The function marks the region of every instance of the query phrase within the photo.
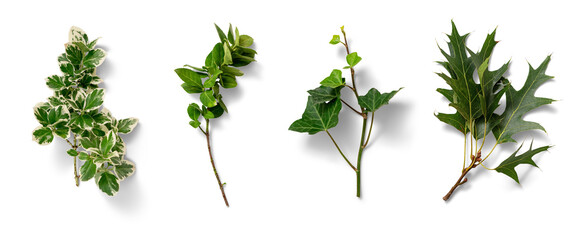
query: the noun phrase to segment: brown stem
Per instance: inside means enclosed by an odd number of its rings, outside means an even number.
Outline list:
[[[466,178],[465,177],[468,172],[480,164],[481,160],[480,156],[481,152],[480,151],[477,153],[477,157],[471,155],[471,159],[472,161],[470,165],[464,169],[461,175],[457,181],[447,194],[443,197],[443,200],[446,201],[450,198],[454,191],[460,186],[467,182],[468,179]]]
[[[211,150],[210,139],[209,122],[207,119],[206,124],[206,129],[205,134],[207,142],[210,159],[214,173],[215,175],[220,189],[225,203],[228,208],[229,206],[229,204],[227,199],[225,193],[222,182],[221,181],[218,173],[215,166],[214,161]]]
[[[361,112],[360,112],[351,106],[345,101],[342,99],[340,99],[343,104],[344,104],[356,113],[363,117],[367,116]]]

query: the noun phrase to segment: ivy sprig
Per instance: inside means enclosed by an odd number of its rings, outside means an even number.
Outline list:
[[[437,62],[446,69],[447,73],[437,73],[452,89],[441,88],[437,89],[450,103],[456,112],[451,114],[439,113],[436,116],[439,120],[454,127],[464,135],[465,141],[463,166],[461,175],[451,189],[443,198],[446,202],[456,189],[468,181],[466,175],[478,166],[504,174],[510,177],[519,184],[519,179],[515,168],[520,164],[536,165],[532,158],[539,153],[547,150],[552,146],[544,146],[534,149],[532,143],[527,151],[521,154],[517,155],[523,144],[510,156],[494,168],[485,167],[484,163],[491,155],[497,146],[503,143],[517,143],[513,136],[518,133],[531,130],[545,130],[540,124],[523,120],[524,114],[541,106],[551,104],[554,100],[547,98],[535,97],[534,94],[541,85],[554,77],[544,74],[551,59],[549,55],[536,69],[529,65],[529,73],[526,81],[521,89],[516,90],[504,75],[508,70],[510,62],[505,63],[499,69],[490,70],[490,59],[492,52],[498,41],[494,41],[496,30],[488,35],[480,51],[474,52],[466,46],[466,40],[469,34],[460,35],[453,21],[452,23],[452,33],[448,36],[449,40],[448,44],[449,52],[440,49],[447,61]],[[497,141],[489,152],[483,158],[483,149],[486,139],[491,133]],[[500,115],[494,112],[501,104],[501,99],[505,95],[505,109]],[[467,139],[470,139],[470,149],[467,153]],[[474,77],[478,75],[478,82]]]
[[[216,169],[211,150],[210,139],[210,123],[211,119],[218,118],[229,111],[228,110],[219,89],[223,88],[235,88],[237,84],[236,78],[244,75],[244,73],[236,67],[245,66],[256,60],[254,58],[257,52],[249,47],[253,44],[253,38],[247,35],[240,35],[238,29],[233,30],[230,24],[227,35],[216,25],[215,25],[220,41],[214,45],[213,49],[207,56],[205,60],[205,65],[201,67],[196,67],[189,65],[184,65],[184,67],[175,69],[176,73],[183,82],[181,86],[188,94],[199,94],[200,104],[192,103],[187,107],[187,113],[191,120],[189,123],[193,128],[198,129],[205,135],[211,163],[215,175],[225,203],[228,208],[229,206],[222,182]],[[205,130],[201,125],[201,116],[205,122]]]
[[[124,158],[126,150],[125,144],[119,134],[129,134],[138,123],[138,119],[132,118],[117,120],[107,109],[102,107],[105,90],[97,85],[103,81],[96,74],[96,68],[102,64],[107,54],[103,49],[95,48],[98,39],[89,41],[87,34],[81,29],[77,27],[72,27],[69,32],[69,40],[65,45],[65,52],[57,58],[62,75],[52,75],[46,79],[46,85],[55,93],[45,102],[41,102],[34,107],[34,114],[40,125],[33,132],[33,140],[42,145],[50,144],[56,136],[65,140],[71,147],[66,153],[73,158],[75,184],[79,187],[79,181],[87,181],[93,178],[100,189],[108,195],[113,196],[119,191],[119,182],[133,174],[135,170],[134,163]],[[77,164],[80,160],[82,164],[78,171]]]
[[[347,65],[342,69],[350,69],[351,83],[347,83],[343,77],[341,69],[334,69],[329,76],[320,82],[320,86],[307,92],[309,93],[305,110],[301,118],[297,120],[290,125],[289,130],[299,132],[305,132],[311,135],[324,131],[329,137],[338,151],[351,169],[356,173],[357,181],[357,197],[361,197],[361,164],[363,151],[368,145],[372,130],[375,112],[383,106],[388,104],[390,100],[400,89],[387,93],[380,93],[377,89],[372,88],[364,95],[359,95],[355,79],[355,66],[363,59],[355,52],[350,52],[344,27],[341,27],[344,41],[342,41],[340,35],[333,35],[332,39],[329,43],[335,45],[341,43],[344,47],[346,51],[346,59]],[[352,164],[340,148],[331,134],[329,130],[337,125],[339,120],[338,116],[342,108],[343,104],[363,119],[361,135],[356,165]],[[350,105],[342,98],[341,90],[345,87],[349,89],[357,100],[359,107],[357,108]],[[367,128],[368,124],[369,128],[366,138]]]

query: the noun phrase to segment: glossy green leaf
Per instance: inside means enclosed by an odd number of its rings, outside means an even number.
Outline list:
[[[224,42],[228,40],[226,35],[225,34],[216,23],[215,25],[216,29],[219,36],[221,42]]]
[[[358,104],[367,111],[371,112],[375,112],[377,110],[382,106],[388,104],[389,100],[398,92],[403,88],[401,88],[393,91],[389,93],[385,93],[381,94],[377,89],[373,88],[371,88],[366,95],[358,97]]]
[[[224,58],[223,59],[223,64],[228,65],[232,64],[233,63],[230,49],[227,42],[226,41],[223,45]]]
[[[64,81],[65,81],[64,78],[56,75],[52,75],[46,79],[46,85],[50,88],[54,90],[60,90],[66,87],[67,86]]]
[[[289,130],[293,131],[302,132],[306,132],[310,134],[315,134],[321,131],[325,131],[336,126],[338,122],[338,115],[342,107],[340,99],[336,99],[328,103],[314,103],[313,97],[309,95],[307,102],[306,108],[302,116],[302,118],[293,122],[289,128]]]
[[[315,103],[322,103],[330,101],[339,97],[340,97],[340,92],[343,86],[335,88],[328,87],[324,86],[320,86],[320,87],[310,90],[308,90],[308,92],[312,97],[312,101]]]
[[[345,81],[343,77],[342,79],[342,73],[340,70],[336,69],[334,69],[331,73],[329,77],[326,78],[322,81],[319,83],[323,86],[334,88],[336,88],[345,84]]]
[[[221,77],[220,82],[221,86],[225,88],[233,88],[237,86],[237,82],[235,77],[227,74],[223,74]]]
[[[201,76],[193,70],[185,68],[179,68],[175,69],[175,71],[180,78],[184,81],[183,87],[187,93],[199,93],[203,91],[203,86],[201,78]]]
[[[104,136],[101,141],[99,147],[100,152],[104,155],[110,153],[112,149],[116,142],[116,136],[112,130],[105,138]]]
[[[208,90],[201,93],[200,98],[201,101],[203,105],[209,108],[217,105],[217,102],[214,96],[213,97],[213,92],[212,90]]]
[[[518,151],[520,150],[523,145],[522,143],[519,148],[509,157],[500,164],[495,170],[508,176],[515,180],[517,183],[521,183],[519,181],[518,175],[514,168],[521,164],[528,164],[537,167],[537,166],[533,160],[533,156],[541,152],[546,151],[551,147],[547,146],[540,147],[536,149],[532,149],[533,141],[529,150],[517,156]]]
[[[239,39],[239,45],[242,47],[248,47],[252,45],[254,41],[255,40],[251,37],[247,35],[241,35]]]
[[[356,52],[352,52],[354,53],[351,53],[346,56],[346,60],[349,66],[349,67],[353,67],[357,65],[362,59],[360,56],[358,56]]]
[[[335,45],[341,42],[340,40],[340,36],[338,35],[333,35],[333,36],[330,42],[328,43]]]
[[[224,112],[223,108],[222,108],[219,106],[214,106],[216,107],[207,108],[203,108],[203,117],[206,119],[211,119],[220,117]]]

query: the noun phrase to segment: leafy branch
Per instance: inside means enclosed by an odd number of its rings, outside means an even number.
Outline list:
[[[215,24],[220,40],[220,42],[216,44],[208,55],[205,61],[205,65],[199,68],[189,65],[183,65],[185,66],[174,70],[184,83],[181,85],[186,92],[190,94],[200,94],[199,98],[202,104],[192,103],[187,107],[187,112],[191,120],[189,123],[193,128],[198,129],[205,135],[211,164],[224,200],[227,208],[229,205],[224,189],[224,184],[221,180],[215,166],[214,159],[211,151],[210,136],[210,123],[211,119],[219,118],[223,113],[228,111],[220,93],[220,88],[233,88],[237,86],[236,77],[242,76],[243,72],[236,68],[248,65],[255,60],[254,58],[257,52],[249,47],[253,44],[253,38],[247,35],[240,35],[236,27],[234,32],[230,24],[227,35]],[[201,126],[200,117],[202,116],[205,121],[205,130]]]
[[[534,68],[530,65],[529,73],[524,86],[517,91],[504,76],[509,67],[509,62],[505,63],[498,69],[491,71],[489,66],[492,52],[498,42],[494,40],[496,30],[488,35],[481,49],[475,53],[466,46],[466,40],[469,34],[460,35],[453,21],[452,24],[452,33],[448,36],[449,40],[448,44],[449,52],[439,49],[447,60],[439,62],[449,73],[437,73],[452,89],[437,89],[450,103],[457,112],[452,114],[439,113],[435,116],[441,121],[454,127],[464,135],[465,139],[463,168],[461,175],[451,189],[443,198],[446,202],[456,189],[468,181],[465,176],[473,169],[480,165],[489,170],[494,170],[510,177],[519,183],[515,167],[521,164],[527,164],[538,167],[532,159],[533,156],[550,148],[550,146],[545,146],[533,149],[532,145],[524,154],[517,155],[522,145],[510,156],[494,169],[488,168],[483,164],[491,155],[498,145],[507,142],[517,142],[512,138],[516,133],[537,129],[545,131],[540,124],[523,120],[523,116],[528,112],[543,105],[551,104],[554,100],[548,98],[534,97],[535,93],[540,86],[553,77],[544,74],[550,61],[549,55],[538,68]],[[482,158],[483,149],[488,134],[493,134],[496,141],[486,156]],[[494,112],[500,105],[503,95],[505,95],[505,109],[500,115]],[[470,148],[467,155],[467,139],[470,140]],[[478,84],[475,78],[475,72],[478,77]],[[471,163],[467,165],[467,156]]]
[[[133,174],[135,170],[135,164],[124,158],[126,150],[125,144],[119,134],[129,134],[138,123],[138,119],[131,118],[116,120],[107,109],[102,107],[105,90],[97,85],[103,81],[96,74],[96,69],[105,59],[106,53],[103,49],[95,48],[97,40],[89,41],[87,34],[78,27],[72,27],[69,32],[69,41],[65,45],[65,52],[58,57],[59,66],[63,75],[52,75],[46,79],[46,85],[55,92],[53,96],[49,97],[47,102],[41,102],[34,107],[34,114],[40,125],[33,132],[33,140],[42,145],[50,144],[56,135],[65,140],[71,147],[66,153],[73,158],[75,184],[79,187],[79,181],[87,181],[93,178],[100,189],[111,197],[119,191],[119,182]],[[84,162],[78,170],[77,164],[79,160]]]
[[[349,166],[356,173],[357,181],[357,197],[361,197],[361,165],[363,152],[369,141],[373,125],[374,113],[382,106],[388,104],[389,101],[399,90],[381,94],[377,89],[371,88],[366,95],[359,95],[357,89],[355,78],[355,66],[363,59],[355,52],[350,52],[344,27],[341,27],[344,41],[342,41],[339,35],[334,35],[330,43],[334,45],[341,43],[345,48],[347,54],[346,59],[348,65],[343,69],[350,69],[351,79],[351,85],[345,82],[345,78],[342,77],[342,71],[338,69],[334,69],[329,76],[320,82],[321,86],[312,90],[308,90],[309,96],[307,102],[306,108],[301,118],[292,123],[288,130],[300,132],[305,132],[311,135],[324,131],[329,137],[338,151]],[[363,120],[361,136],[358,152],[357,162],[356,166],[346,157],[329,131],[338,124],[338,116],[343,104],[360,116]],[[345,86],[352,91],[359,105],[359,110],[349,104],[341,98],[341,91]],[[369,126],[369,132],[365,141],[368,124]],[[371,118],[368,117],[371,112]]]

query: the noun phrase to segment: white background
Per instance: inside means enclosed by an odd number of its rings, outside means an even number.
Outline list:
[[[0,41],[1,105],[0,239],[8,239],[328,239],[573,239],[582,238],[583,190],[581,146],[582,74],[584,43],[582,6],[562,1],[395,1],[332,1],[191,1],[187,2],[57,1],[4,1],[0,7]],[[505,175],[479,168],[473,171],[467,183],[446,203],[441,199],[461,173],[463,136],[432,116],[437,111],[452,111],[435,88],[447,86],[435,73],[443,70],[433,61],[442,60],[437,43],[444,47],[452,18],[462,33],[471,32],[467,46],[477,51],[488,33],[496,27],[498,44],[492,58],[493,68],[513,59],[509,77],[516,88],[520,88],[527,77],[528,61],[537,67],[548,54],[553,54],[547,73],[557,77],[542,87],[537,95],[561,100],[527,115],[527,119],[541,123],[549,133],[530,132],[516,136],[519,141],[535,139],[535,147],[550,143],[555,147],[535,158],[541,169],[519,166],[520,186]],[[138,165],[136,174],[122,182],[116,197],[105,196],[91,180],[75,188],[71,158],[66,155],[67,145],[61,140],[42,147],[31,140],[31,131],[37,126],[32,107],[52,94],[43,81],[47,76],[59,73],[56,57],[64,51],[68,28],[73,25],[83,28],[91,38],[102,37],[98,45],[109,53],[97,74],[105,80],[106,96],[104,105],[118,118],[140,117],[137,129],[127,137],[127,157]],[[405,87],[377,116],[372,138],[363,160],[363,198],[355,198],[355,176],[323,132],[314,136],[288,131],[288,125],[303,114],[307,93],[334,69],[345,66],[342,48],[327,43],[345,25],[352,50],[364,58],[356,68],[359,91],[364,94],[372,85],[384,92]],[[217,39],[213,22],[226,29],[230,22],[254,38],[258,61],[245,68],[237,89],[224,91],[224,99],[231,112],[212,124],[212,142],[216,163],[232,207],[225,207],[210,166],[204,136],[189,126],[185,107],[196,98],[184,92],[173,69],[186,64],[201,65]],[[339,125],[331,131],[351,160],[355,161],[361,120],[344,108]],[[494,167],[518,146],[504,143],[486,165]]]

